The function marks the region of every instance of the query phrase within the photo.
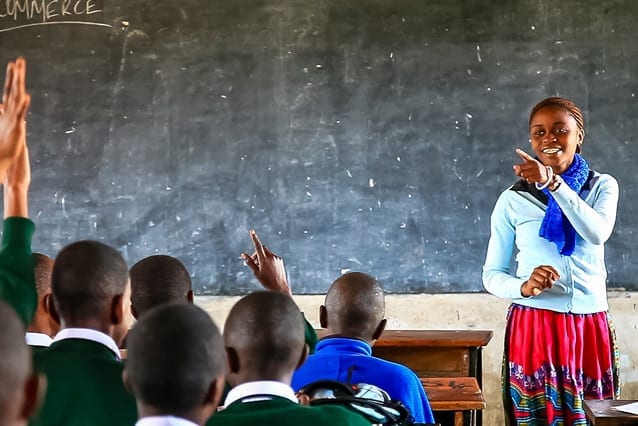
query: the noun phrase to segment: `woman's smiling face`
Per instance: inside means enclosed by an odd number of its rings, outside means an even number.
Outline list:
[[[537,157],[544,165],[552,167],[555,173],[561,174],[567,170],[571,164],[583,138],[583,134],[580,130],[576,121],[568,111],[563,108],[558,106],[548,105],[540,109],[535,113],[530,122],[530,138],[532,148]]]

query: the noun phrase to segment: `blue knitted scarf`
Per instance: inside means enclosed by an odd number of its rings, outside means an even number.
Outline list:
[[[552,193],[547,189],[542,190],[548,197],[548,205],[539,232],[539,236],[555,243],[559,250],[560,254],[568,256],[573,253],[575,246],[576,232],[572,225],[562,212],[554,198]],[[589,173],[589,166],[585,159],[580,155],[576,153],[570,167],[560,176],[566,184],[578,194],[587,180]]]

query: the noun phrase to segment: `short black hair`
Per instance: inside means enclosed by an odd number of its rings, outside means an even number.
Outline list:
[[[383,289],[374,277],[361,272],[349,272],[336,279],[328,290],[325,300],[325,306],[328,317],[328,325],[334,330],[345,337],[358,338],[366,340],[371,338],[385,315],[385,302]]]
[[[192,289],[190,276],[185,266],[176,258],[166,255],[155,255],[140,260],[130,269],[131,287],[131,303],[139,316],[154,307],[162,304],[174,302],[186,302],[188,292]]]
[[[0,333],[0,410],[3,410],[6,404],[12,404],[11,398],[17,388],[21,388],[31,373],[31,354],[25,342],[25,329],[24,325],[11,306],[0,300],[0,324],[2,324],[2,330]]]
[[[148,311],[134,326],[127,338],[128,350],[125,368],[128,376],[131,389],[136,399],[166,414],[178,415],[186,413],[202,404],[211,385],[215,379],[225,372],[225,352],[219,330],[208,314],[194,304],[166,304]]]
[[[297,365],[305,345],[304,332],[304,318],[292,298],[284,294],[270,291],[257,291],[245,296],[236,303],[230,311],[225,323],[224,334],[225,345],[236,350],[243,357],[242,368],[250,370],[255,377],[271,378],[286,373],[292,372]]]
[[[122,257],[116,250],[105,244],[95,241],[85,240],[72,243],[61,250],[55,260],[51,280],[52,295],[59,314],[65,321],[72,321],[88,319],[101,315],[113,296],[124,293],[128,284],[128,269],[126,263]]]
[[[32,255],[33,259],[34,275],[37,293],[40,298],[49,291],[51,287],[51,277],[53,265],[53,259],[43,254],[34,252]]]

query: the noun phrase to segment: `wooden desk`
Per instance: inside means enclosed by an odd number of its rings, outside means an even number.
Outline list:
[[[493,336],[493,331],[489,330],[387,330],[373,348],[373,355],[407,365],[420,377],[461,377],[466,376],[475,377],[480,387],[482,387],[482,348],[487,345]]]
[[[459,426],[463,425],[465,413],[470,414],[470,424],[474,424],[478,421],[477,411],[485,409],[486,404],[475,377],[454,377],[452,378],[421,378],[421,381],[428,396],[431,407],[435,413],[435,417],[439,422],[442,412],[453,412],[453,422],[454,426]]]
[[[584,400],[584,406],[588,421],[595,426],[615,426],[638,425],[638,416],[620,411],[614,410],[613,407],[630,403],[638,401],[632,400]]]
[[[400,363],[410,367],[421,378],[431,378],[472,377],[476,379],[479,389],[482,389],[482,348],[487,345],[493,336],[493,331],[489,330],[386,330],[373,347],[373,355],[385,359]],[[477,424],[482,426],[482,411],[478,410],[477,415]],[[326,336],[326,330],[316,330],[320,338]]]

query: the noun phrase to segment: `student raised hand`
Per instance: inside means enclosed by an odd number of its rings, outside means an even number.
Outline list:
[[[516,152],[522,160],[522,162],[513,166],[514,171],[517,176],[525,180],[529,183],[545,184],[551,177],[552,172],[550,172],[548,167],[544,165],[521,149],[516,149]]]
[[[554,283],[560,278],[560,275],[554,267],[547,265],[540,265],[534,269],[528,280],[524,282],[521,288],[521,294],[526,297],[537,296],[543,291],[548,288],[551,288]]]
[[[2,102],[0,106],[0,175],[3,176],[9,167],[21,152],[23,146],[26,138],[26,127],[24,123],[30,102],[30,96],[26,91],[25,85],[26,71],[26,63],[23,58],[19,58],[14,62],[9,62],[7,66]]]
[[[255,231],[251,229],[250,234],[256,251],[251,255],[242,252],[241,257],[250,268],[257,279],[267,290],[279,292],[292,296],[292,293],[288,281],[283,259],[273,253],[261,243]]]
[[[5,175],[4,184],[4,217],[28,217],[28,191],[31,180],[31,176],[28,149],[24,142],[22,148],[14,162],[9,167]],[[23,121],[21,126],[26,126]]]

